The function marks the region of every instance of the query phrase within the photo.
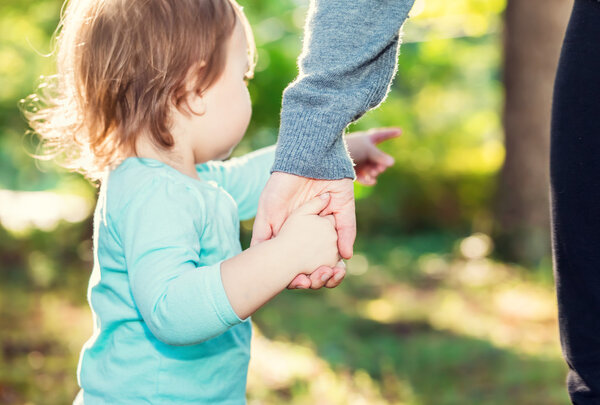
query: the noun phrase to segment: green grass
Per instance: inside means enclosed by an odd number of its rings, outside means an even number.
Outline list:
[[[248,388],[249,404],[409,404],[413,405],[480,404],[563,404],[568,402],[564,383],[566,368],[559,352],[554,292],[550,277],[540,275],[544,268],[532,271],[482,258],[467,260],[461,254],[460,237],[436,233],[411,237],[360,237],[355,245],[356,257],[349,262],[347,279],[337,289],[316,291],[286,291],[253,315],[255,328]],[[85,300],[86,283],[92,265],[80,250],[67,248],[72,240],[51,238],[62,233],[87,234],[74,225],[64,225],[52,234],[36,234],[23,241],[4,233],[1,252],[4,264],[0,278],[0,404],[70,404],[77,390],[76,369],[80,347],[91,333],[91,316]],[[31,259],[29,251],[46,252],[51,239],[54,253],[38,253]],[[44,262],[49,276],[30,267],[39,265]],[[16,248],[19,254],[9,252],[6,247]]]

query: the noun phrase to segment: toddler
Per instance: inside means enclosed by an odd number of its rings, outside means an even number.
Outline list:
[[[328,204],[330,195],[321,195],[294,210],[275,237],[242,252],[239,240],[239,220],[254,217],[261,190],[267,181],[274,158],[273,146],[222,163],[243,136],[252,113],[246,83],[252,76],[255,50],[249,23],[235,0],[69,0],[62,18],[58,44],[58,74],[53,84],[40,87],[41,107],[26,113],[33,129],[42,137],[48,156],[61,159],[62,164],[101,184],[94,220],[94,265],[87,296],[93,313],[94,332],[81,351],[78,369],[79,392],[76,404],[244,404],[251,335],[250,315],[281,291],[299,274],[309,274],[322,265],[333,267],[339,261],[333,215],[319,215]]]

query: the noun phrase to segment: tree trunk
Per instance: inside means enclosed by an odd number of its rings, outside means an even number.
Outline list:
[[[505,98],[504,119],[506,158],[500,177],[497,212],[498,226],[496,237],[499,251],[505,258],[525,264],[534,264],[550,253],[549,202],[549,156],[551,103],[554,79],[562,42],[572,6],[573,0],[508,0],[505,17],[504,70]]]

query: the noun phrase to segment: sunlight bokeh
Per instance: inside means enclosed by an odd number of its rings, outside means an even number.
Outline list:
[[[461,403],[486,404],[563,404],[568,401],[564,385],[566,367],[561,358],[550,257],[537,268],[526,268],[499,260],[491,231],[496,183],[505,155],[502,119],[503,85],[501,75],[504,0],[417,0],[405,27],[397,75],[385,102],[349,128],[349,132],[387,126],[401,126],[402,137],[381,144],[382,149],[394,157],[396,164],[380,177],[375,187],[356,185],[358,234],[353,258],[347,262],[347,279],[335,290],[285,291],[253,315],[254,331],[248,385],[248,404],[362,404],[447,405]],[[4,1],[0,5],[0,186],[0,364],[0,404],[69,404],[77,391],[76,370],[79,351],[92,332],[92,320],[85,292],[93,264],[91,224],[97,189],[80,176],[30,158],[37,145],[34,135],[26,135],[26,126],[17,102],[34,92],[40,76],[54,73],[51,40],[62,7],[59,0]],[[295,78],[308,0],[240,2],[253,27],[258,48],[257,72],[249,87],[253,102],[253,117],[246,137],[233,154],[239,155],[276,142],[282,90]],[[248,247],[253,223],[245,220],[241,225],[242,245]]]

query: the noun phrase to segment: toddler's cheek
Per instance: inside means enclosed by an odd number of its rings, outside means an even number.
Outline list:
[[[239,135],[240,140],[244,135],[247,129],[251,119],[252,110],[249,97],[248,95],[247,100],[244,100],[242,105],[238,117],[238,127],[236,131]]]

